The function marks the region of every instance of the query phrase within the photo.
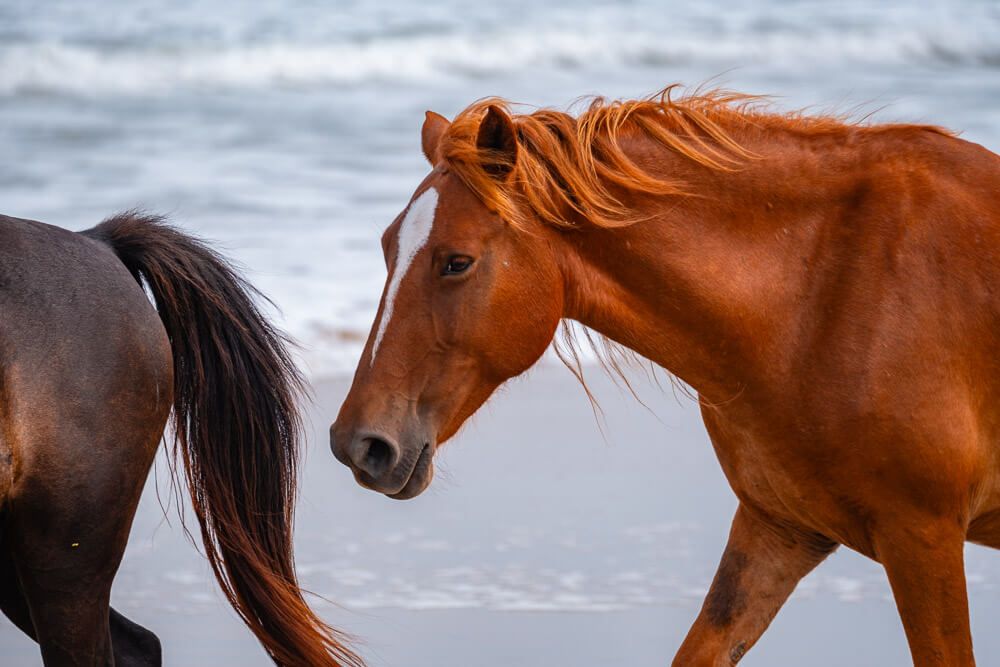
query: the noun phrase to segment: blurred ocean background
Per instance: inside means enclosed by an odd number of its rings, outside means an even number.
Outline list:
[[[403,505],[359,489],[328,452],[325,438],[374,315],[385,274],[378,237],[428,170],[418,145],[424,109],[451,116],[476,98],[497,94],[528,105],[565,106],[580,96],[640,97],[675,82],[714,85],[774,96],[778,107],[875,113],[874,118],[943,124],[996,151],[1000,148],[1000,3],[989,0],[955,2],[715,0],[693,3],[575,0],[481,2],[376,0],[223,2],[208,0],[0,1],[0,212],[82,230],[117,210],[135,207],[166,213],[178,224],[219,244],[279,306],[281,322],[302,345],[302,360],[317,387],[297,544],[304,583],[343,607],[319,603],[327,619],[364,637],[374,665],[664,665],[692,622],[724,544],[734,503],[691,402],[647,386],[642,391],[652,414],[597,379],[608,420],[602,437],[582,393],[565,372],[545,367],[506,391],[442,453],[438,478],[427,495]],[[262,653],[222,602],[204,564],[174,522],[166,525],[151,483],[115,590],[115,605],[162,635],[168,664],[267,664]],[[744,665],[875,665],[908,663],[903,637],[881,569],[856,555],[840,552],[804,584]],[[968,556],[977,647],[982,665],[1000,662],[1000,641],[992,621],[1000,611],[1000,555],[971,547]],[[0,619],[0,663],[38,664],[36,648]]]
[[[376,308],[384,273],[378,237],[428,170],[419,149],[419,131],[426,108],[451,116],[479,96],[498,95],[531,105],[564,106],[583,95],[640,97],[675,81],[694,86],[708,81],[747,92],[774,95],[782,108],[877,112],[876,117],[942,123],[987,146],[1000,147],[1000,4],[992,0],[957,2],[824,2],[711,0],[697,3],[577,0],[480,2],[379,0],[220,2],[213,0],[107,0],[103,2],[4,0],[0,5],[0,199],[3,212],[76,228],[89,227],[114,210],[137,206],[170,214],[178,223],[222,244],[281,307],[289,329],[306,347],[307,363],[315,375],[352,370]]]

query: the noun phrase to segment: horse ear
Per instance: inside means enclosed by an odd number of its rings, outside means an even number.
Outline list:
[[[439,145],[441,138],[450,125],[450,121],[441,115],[429,110],[425,113],[425,121],[422,128],[422,149],[425,156],[432,166],[436,164],[440,157],[438,153]]]
[[[512,120],[508,114],[497,106],[491,105],[480,124],[477,139],[477,147],[482,151],[489,151],[483,160],[483,169],[498,179],[504,179],[510,174],[516,163],[518,148],[515,128]]]

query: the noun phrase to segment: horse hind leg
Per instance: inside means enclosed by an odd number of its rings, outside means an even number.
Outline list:
[[[159,640],[155,634],[111,608],[109,620],[112,643],[116,667],[159,667],[162,663],[162,650]]]
[[[0,610],[14,625],[31,638],[35,640],[35,632],[28,605],[23,594],[11,555],[7,527],[9,513],[8,506],[8,498],[13,482],[13,455],[8,433],[10,429],[5,413],[4,389],[4,378],[0,373]]]
[[[82,539],[59,528],[50,537],[31,529],[29,520],[17,521],[17,511],[10,531],[13,564],[20,592],[29,610],[34,637],[40,646],[44,665],[112,665],[114,660],[109,625],[109,603],[111,584],[118,561],[110,570],[98,561],[113,555],[99,544],[84,546],[71,540]]]
[[[111,607],[109,619],[112,647],[116,667],[159,667],[162,663],[162,652],[158,638],[150,631],[131,621]],[[11,622],[29,637],[37,639],[29,607],[8,550],[0,544],[0,609]]]
[[[165,413],[153,419],[130,419],[126,410],[112,416],[95,406],[93,422],[85,425],[32,425],[35,432],[30,440],[22,439],[19,451],[30,452],[6,510],[8,516],[4,539],[46,665],[160,665],[159,643],[153,634],[110,609],[109,602],[112,583],[121,561],[141,492],[159,440]]]
[[[29,637],[36,639],[35,631],[27,601],[24,596],[10,553],[0,533],[0,609],[11,622]],[[0,517],[0,526],[2,526],[2,517]]]
[[[109,602],[112,583],[123,553],[137,498],[118,498],[116,507],[92,497],[77,499],[87,515],[102,517],[103,525],[85,525],[79,514],[69,522],[60,519],[73,514],[66,508],[53,508],[53,521],[44,531],[34,531],[28,520],[15,521],[11,529],[11,555],[16,588],[8,586],[3,609],[24,630],[38,641],[45,665],[98,665],[159,666],[161,662],[160,644],[155,635],[110,608]]]

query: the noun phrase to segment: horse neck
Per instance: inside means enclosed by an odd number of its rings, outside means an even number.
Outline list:
[[[806,290],[805,262],[826,224],[841,216],[842,203],[857,186],[859,169],[848,167],[857,159],[832,140],[819,161],[814,140],[787,136],[749,147],[763,157],[734,172],[712,172],[664,150],[654,161],[657,172],[685,178],[695,196],[658,198],[623,195],[624,203],[649,217],[642,222],[616,229],[589,227],[561,235],[566,308],[563,316],[580,322],[670,370],[711,402],[725,402],[789,366],[790,338],[803,314],[802,304]]]

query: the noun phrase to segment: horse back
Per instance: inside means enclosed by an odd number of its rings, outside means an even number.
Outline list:
[[[972,375],[981,374],[981,386],[989,388],[995,410],[1000,412],[1000,156],[976,144],[943,136],[936,142],[944,145],[932,154],[929,172],[917,180],[924,187],[911,198],[915,216],[924,220],[928,230],[925,238],[919,238],[922,230],[918,228],[917,235],[925,254],[925,264],[929,277],[927,294],[940,293],[941,330],[952,346],[967,353]]]

